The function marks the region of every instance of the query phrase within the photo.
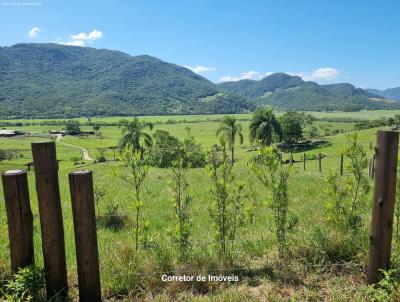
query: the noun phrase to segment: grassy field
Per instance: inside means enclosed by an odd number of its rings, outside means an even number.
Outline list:
[[[57,143],[57,155],[60,160],[60,182],[68,269],[70,284],[76,284],[76,267],[72,215],[67,176],[69,172],[79,169],[93,170],[95,186],[104,187],[107,193],[106,198],[98,205],[97,212],[102,215],[110,205],[117,205],[119,214],[126,219],[126,225],[117,231],[99,226],[98,238],[103,295],[108,298],[166,301],[246,301],[344,301],[350,299],[357,301],[365,301],[367,288],[364,278],[368,241],[360,246],[356,257],[351,262],[339,265],[329,262],[320,246],[315,245],[315,233],[318,228],[324,228],[326,222],[324,218],[325,204],[328,197],[326,178],[328,170],[338,170],[341,151],[346,143],[346,134],[353,131],[355,123],[347,121],[328,122],[317,121],[316,126],[330,124],[333,128],[343,132],[333,136],[321,137],[330,144],[307,152],[316,154],[320,152],[326,156],[323,161],[323,173],[318,173],[318,161],[307,161],[307,170],[303,171],[302,162],[295,163],[295,171],[289,182],[290,212],[299,217],[299,223],[290,235],[287,259],[283,262],[276,256],[276,245],[271,214],[265,205],[269,195],[249,171],[247,163],[258,152],[249,150],[248,130],[250,115],[236,115],[243,127],[245,139],[243,145],[237,145],[235,171],[241,181],[254,184],[257,206],[255,221],[246,225],[240,232],[234,246],[231,263],[227,268],[221,264],[218,255],[218,245],[215,241],[215,229],[209,215],[209,177],[203,168],[188,170],[188,179],[193,200],[190,209],[193,225],[192,237],[193,249],[189,263],[183,266],[177,262],[170,233],[176,225],[169,185],[171,173],[170,169],[151,168],[144,185],[142,219],[148,221],[147,239],[150,247],[140,249],[139,255],[135,253],[132,198],[133,190],[115,176],[115,172],[122,169],[119,162],[114,162],[111,149],[104,153],[109,162],[94,164],[90,161],[76,167],[71,159],[82,155],[80,150],[62,144],[66,143],[86,149],[94,159],[100,155],[99,149],[117,145],[121,134],[117,126],[105,126],[101,128],[102,136],[67,136]],[[215,133],[222,115],[204,116],[167,116],[142,118],[157,123],[154,130],[159,129],[166,130],[181,139],[187,135],[185,128],[190,127],[192,136],[206,149],[217,143]],[[18,168],[25,169],[24,164],[31,161],[30,142],[45,140],[48,131],[59,127],[38,125],[42,120],[26,120],[20,122],[33,122],[34,125],[10,128],[31,134],[13,138],[0,138],[0,149],[20,149],[21,158],[0,162],[0,171]],[[240,275],[240,281],[229,286],[220,284],[187,284],[162,282],[160,276],[164,273],[176,273],[190,271],[197,273],[218,272],[222,269]],[[9,257],[7,227],[3,196],[0,191],[0,266],[6,271],[9,267]],[[372,119],[393,116],[400,111],[366,111],[353,113],[313,113],[317,118],[360,119]],[[36,192],[34,188],[34,173],[29,172],[31,202],[35,220],[35,254],[37,265],[42,266],[41,241]],[[359,131],[359,140],[371,157],[370,146],[375,142],[377,128]],[[369,227],[369,207],[371,196],[366,197],[364,229],[367,234]],[[101,121],[111,123],[119,121],[119,117],[93,118],[92,122]],[[294,159],[301,161],[303,153],[294,152]],[[89,131],[92,127],[84,126],[82,130]],[[72,286],[72,295],[76,294],[76,287]],[[79,119],[82,123],[88,119]]]

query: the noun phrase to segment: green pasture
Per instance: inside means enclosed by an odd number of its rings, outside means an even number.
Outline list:
[[[71,171],[79,169],[89,169],[93,171],[95,186],[103,186],[107,193],[106,200],[98,205],[97,212],[102,214],[110,203],[117,204],[119,213],[127,216],[127,225],[118,231],[102,228],[98,228],[98,239],[103,290],[111,291],[118,279],[118,274],[125,274],[113,266],[122,248],[134,246],[134,237],[132,223],[134,212],[132,205],[133,190],[115,176],[117,170],[123,169],[118,162],[111,161],[113,157],[112,151],[108,150],[105,154],[109,162],[97,164],[88,161],[83,165],[74,166],[70,158],[81,157],[78,149],[65,146],[63,142],[88,149],[90,155],[94,158],[99,156],[99,149],[117,145],[121,133],[117,126],[101,127],[102,136],[65,136],[57,146],[57,157],[61,160],[59,173],[68,268],[72,284],[76,270],[72,214],[67,175]],[[326,173],[331,169],[339,169],[340,154],[346,142],[346,134],[354,130],[354,122],[330,122],[318,121],[317,125],[329,123],[333,129],[343,129],[344,133],[322,138],[329,143],[323,147],[305,152],[310,153],[321,153],[327,156],[322,161],[323,173],[318,173],[318,161],[308,161],[306,171],[303,171],[302,157],[304,152],[294,152],[295,171],[290,180],[290,208],[299,218],[299,225],[290,237],[291,245],[294,249],[309,245],[313,228],[324,223],[322,218],[327,194]],[[241,120],[245,139],[243,145],[237,145],[235,169],[238,179],[247,183],[253,183],[259,205],[254,224],[250,224],[240,231],[238,241],[235,245],[235,259],[244,264],[255,265],[270,254],[275,254],[275,242],[271,215],[263,204],[268,196],[263,188],[252,175],[247,167],[248,160],[258,152],[249,150],[248,128],[250,115],[235,115]],[[144,219],[149,221],[148,237],[154,242],[158,242],[167,248],[171,248],[172,244],[168,231],[174,228],[174,215],[171,194],[168,184],[171,173],[170,169],[151,168],[144,185],[143,196],[144,205],[142,213]],[[193,223],[193,231],[194,253],[201,254],[211,258],[217,253],[213,225],[208,213],[210,181],[205,169],[189,169],[188,178],[192,197],[191,212]],[[214,134],[220,123],[210,120],[221,119],[222,115],[182,116],[142,117],[152,122],[165,122],[169,120],[193,122],[186,122],[156,124],[154,130],[159,129],[165,130],[181,139],[187,135],[187,127],[190,127],[191,134],[206,149],[218,142]],[[7,161],[0,162],[0,171],[18,168],[25,169],[24,163],[31,162],[30,143],[47,139],[48,131],[57,127],[32,125],[18,128],[32,135],[12,138],[0,138],[0,149],[20,149],[23,157]],[[42,265],[41,244],[37,199],[35,189],[34,171],[28,173],[32,209],[35,220],[35,254],[38,265]],[[4,266],[9,267],[9,256],[7,227],[2,190],[0,196],[0,263]],[[368,111],[352,113],[312,113],[318,118],[332,117],[339,118],[370,119],[393,116],[400,111]],[[360,141],[371,156],[370,146],[375,142],[377,129],[369,129],[358,132]],[[117,122],[120,117],[92,118],[92,122],[100,121]],[[365,229],[368,229],[369,219],[365,220]],[[359,248],[366,256],[366,247]],[[82,130],[92,130],[87,125]],[[284,154],[284,159],[288,158],[289,154]]]

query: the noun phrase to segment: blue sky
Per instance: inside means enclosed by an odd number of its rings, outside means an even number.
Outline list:
[[[300,75],[305,79],[323,83],[349,82],[359,87],[384,88],[400,86],[400,1],[350,0],[315,0],[235,1],[209,0],[155,1],[94,1],[0,0],[0,46],[8,46],[22,42],[53,42],[120,50],[133,55],[148,54],[166,61],[189,67],[214,82],[247,78],[258,79],[272,72],[285,72]]]

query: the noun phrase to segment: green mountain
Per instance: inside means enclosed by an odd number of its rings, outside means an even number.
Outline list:
[[[232,92],[250,98],[258,105],[270,105],[278,109],[285,110],[291,109],[302,110],[331,111],[335,110],[354,111],[364,109],[381,109],[400,108],[400,103],[377,95],[362,89],[357,88],[352,85],[347,83],[328,85],[319,85],[313,82],[306,82],[299,77],[281,73],[275,73],[259,81],[247,80],[243,80],[235,82],[227,82],[219,84],[221,88],[228,92]]]
[[[245,98],[223,90],[216,85],[186,68],[165,62],[151,56],[132,56],[118,51],[52,44],[17,44],[12,47],[0,47],[0,118],[53,118],[87,116],[128,115],[204,114],[219,113],[236,113],[252,111],[256,106]]]
[[[384,90],[372,89],[368,89],[366,90],[376,95],[387,98],[400,101],[400,87],[395,87],[397,88],[391,88]]]

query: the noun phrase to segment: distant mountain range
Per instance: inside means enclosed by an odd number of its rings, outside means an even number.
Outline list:
[[[392,99],[400,101],[400,87],[395,87],[397,88],[392,88],[384,90],[372,89],[367,89],[369,92],[383,97]]]
[[[186,68],[145,55],[141,56],[132,56],[118,51],[51,44],[17,44],[10,47],[0,47],[0,118],[64,118],[86,116],[141,115],[202,114],[222,113],[224,114],[250,112],[260,105],[271,105],[278,109],[319,110],[347,110],[400,108],[400,103],[381,94],[356,88],[350,84],[321,85],[311,82],[305,82],[299,77],[278,73],[269,76],[259,81],[247,80],[215,84]]]
[[[371,109],[400,108],[400,103],[396,101],[356,87],[348,83],[325,85],[319,85],[313,82],[306,82],[297,76],[293,76],[283,73],[276,73],[266,77],[260,81],[248,80],[244,80],[233,82],[225,82],[218,85],[223,89],[238,94],[251,99],[258,105],[270,105],[278,109],[284,110],[291,109],[301,110],[330,111],[334,110],[349,111],[355,111],[363,109]]]
[[[224,91],[215,84],[183,67],[165,62],[150,56],[132,56],[118,51],[51,44],[18,44],[11,47],[0,47],[0,118],[27,118],[31,117],[54,118],[86,116],[199,114],[251,112],[256,106],[244,97]]]

